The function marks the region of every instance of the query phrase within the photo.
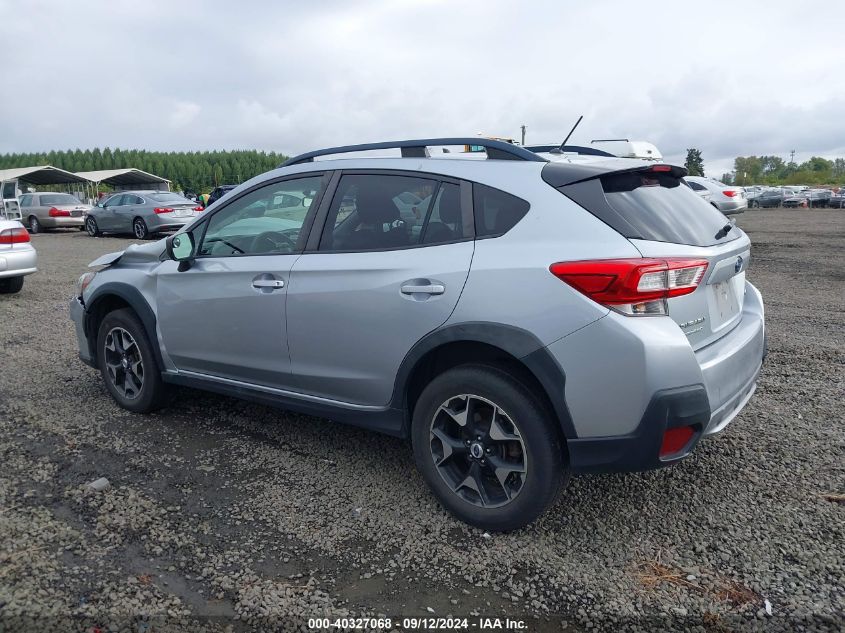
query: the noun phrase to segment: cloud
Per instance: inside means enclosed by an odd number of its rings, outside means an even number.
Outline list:
[[[186,101],[177,101],[174,106],[169,118],[169,123],[172,128],[183,128],[191,124],[197,117],[200,112],[201,108],[198,104]]]
[[[318,3],[247,3],[150,0],[146,3],[81,0],[71,3],[0,0],[0,22],[5,26],[0,51],[4,64],[5,97],[0,103],[0,152],[100,146],[166,149],[254,148],[294,153],[323,146],[410,137],[488,134],[518,137],[520,125],[526,124],[528,142],[560,141],[580,114],[586,116],[572,140],[585,143],[593,138],[626,137],[653,141],[671,159],[682,161],[687,147],[701,148],[709,173],[729,168],[734,156],[763,153],[831,156],[845,147],[845,130],[838,121],[845,105],[845,84],[840,80],[840,36],[845,30],[845,5],[815,0],[793,3],[712,1],[705,8],[682,3],[652,7],[620,0],[586,3],[539,2],[515,3],[504,0],[325,1]],[[825,15],[813,23],[813,34],[788,47],[805,15]]]

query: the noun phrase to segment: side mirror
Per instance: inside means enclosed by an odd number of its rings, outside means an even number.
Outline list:
[[[187,270],[190,266],[190,263],[193,258],[194,252],[194,241],[192,233],[180,233],[170,236],[166,240],[166,252],[169,259],[180,262],[179,271]]]

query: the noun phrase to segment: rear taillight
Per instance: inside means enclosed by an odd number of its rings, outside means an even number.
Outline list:
[[[723,194],[728,197],[732,197],[736,196],[738,192],[731,190],[723,190]]]
[[[591,260],[555,263],[549,267],[552,274],[598,303],[627,315],[664,315],[668,313],[666,299],[693,293],[703,278],[708,265],[707,260],[673,258],[669,259],[657,259],[637,258],[632,259]]]
[[[662,165],[655,165],[651,167],[651,171],[654,172],[671,172],[673,168],[669,165],[664,165],[660,164]]]
[[[201,212],[204,211],[204,207],[200,206],[197,206],[192,209],[197,212]]]
[[[171,213],[173,210],[172,208],[160,207],[156,208],[154,208],[154,212],[157,214]]]
[[[30,238],[26,229],[22,227],[18,228],[7,229],[0,232],[0,245],[11,245],[19,243],[26,243],[30,242]]]
[[[70,217],[70,211],[58,209],[54,207],[50,209],[48,213],[50,217]]]

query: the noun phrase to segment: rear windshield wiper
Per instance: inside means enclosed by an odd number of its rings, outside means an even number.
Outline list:
[[[715,236],[715,239],[719,240],[727,236],[728,233],[730,232],[734,225],[729,222],[718,231]]]

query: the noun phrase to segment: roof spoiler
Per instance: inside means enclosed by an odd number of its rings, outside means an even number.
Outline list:
[[[614,163],[603,161],[570,163],[566,162],[551,162],[543,168],[542,177],[544,181],[556,188],[598,178],[603,176],[638,172],[645,173],[664,173],[676,178],[684,178],[688,173],[684,167],[662,163],[645,164],[639,159],[617,159],[636,163],[628,167],[614,168]]]

